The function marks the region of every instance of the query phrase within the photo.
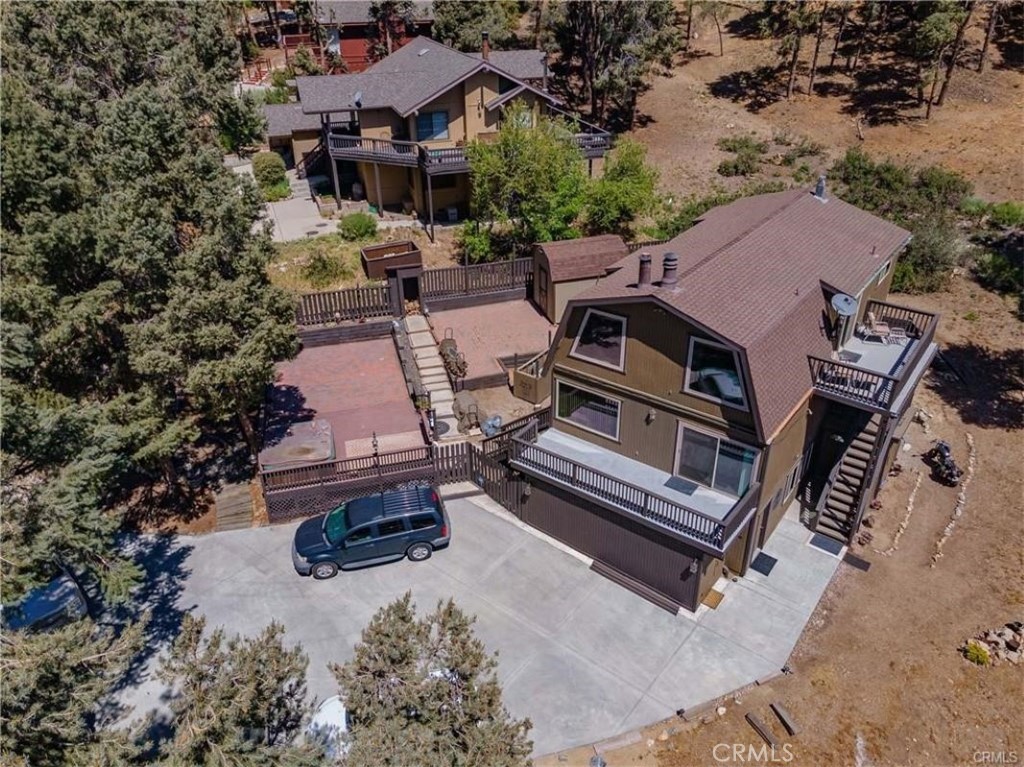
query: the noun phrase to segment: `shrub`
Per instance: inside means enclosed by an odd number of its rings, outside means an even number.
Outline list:
[[[332,253],[326,245],[318,245],[314,249],[308,260],[302,267],[302,275],[313,286],[319,288],[326,287],[340,280],[350,277],[353,271],[351,266],[345,259],[343,254]]]
[[[276,152],[258,152],[252,159],[253,173],[257,183],[264,192],[283,183],[287,185],[286,168],[283,158]]]
[[[760,155],[767,151],[768,146],[766,142],[756,140],[753,136],[746,135],[722,137],[717,143],[718,148],[722,150],[739,154],[745,152]]]
[[[750,176],[757,172],[760,166],[760,154],[748,151],[741,151],[736,157],[722,161],[717,168],[717,172],[721,175],[728,177],[741,176]]]
[[[1004,202],[992,205],[989,212],[991,222],[997,226],[1002,228],[1015,229],[1024,226],[1024,203],[1009,201]]]
[[[964,657],[971,662],[981,666],[988,666],[991,662],[991,657],[988,648],[976,640],[970,640],[967,644],[964,650]]]
[[[964,199],[960,206],[960,212],[977,222],[984,218],[990,211],[991,206],[983,200],[975,197],[969,197]]]
[[[377,230],[377,220],[371,213],[357,212],[342,217],[339,223],[338,228],[343,239],[353,241],[368,239],[374,236]]]
[[[799,167],[794,170],[793,175],[793,179],[798,183],[803,184],[809,182],[813,176],[810,166],[806,163],[802,163]]]
[[[801,138],[799,142],[792,146],[783,156],[782,161],[785,166],[793,166],[799,158],[821,155],[824,151],[823,145],[812,141],[806,138]]]
[[[270,202],[274,202],[287,199],[291,196],[291,187],[287,180],[267,188],[261,188],[261,192],[265,201]]]
[[[457,246],[466,263],[477,263],[490,261],[494,255],[494,245],[490,232],[475,222],[467,222],[458,232],[456,239]]]
[[[588,186],[583,218],[589,234],[617,233],[628,239],[632,236],[632,224],[638,216],[651,210],[655,203],[655,190],[658,178],[658,171],[646,163],[646,150],[639,142],[624,140],[618,144],[609,158],[603,176]]]
[[[958,235],[955,226],[949,216],[932,215],[922,219],[915,225],[911,242],[895,267],[891,290],[911,293],[936,291],[944,288],[956,262],[959,251]]]

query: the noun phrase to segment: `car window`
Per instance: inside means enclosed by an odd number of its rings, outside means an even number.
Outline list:
[[[371,531],[369,527],[353,531],[346,539],[346,544],[356,543],[367,540],[371,537]]]
[[[324,533],[329,543],[336,545],[345,538],[345,534],[350,526],[348,521],[346,512],[347,504],[343,504],[328,513],[325,519],[324,526]]]
[[[433,515],[419,515],[417,516],[413,516],[410,520],[412,530],[418,530],[427,529],[436,526],[436,521]]]
[[[380,522],[378,525],[378,530],[381,537],[398,534],[405,532],[405,527],[403,521],[399,519],[400,520],[395,520]]]

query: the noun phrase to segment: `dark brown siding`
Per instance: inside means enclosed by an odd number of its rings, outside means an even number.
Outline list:
[[[691,574],[689,569],[692,562],[701,560],[702,554],[660,533],[540,481],[533,481],[530,495],[524,502],[521,515],[524,521],[579,551],[641,581],[653,589],[690,610],[696,610],[703,580],[702,573]],[[711,564],[700,566],[701,571],[707,571],[712,584],[720,571],[720,563],[714,559]]]

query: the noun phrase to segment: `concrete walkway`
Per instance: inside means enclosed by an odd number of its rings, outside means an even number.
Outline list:
[[[375,611],[410,589],[421,613],[450,597],[476,620],[474,631],[490,651],[496,651],[504,702],[514,716],[532,718],[535,755],[547,754],[612,737],[730,693],[782,668],[840,560],[806,544],[811,534],[790,517],[783,520],[764,550],[778,560],[767,576],[756,573],[728,586],[719,609],[672,615],[590,570],[587,561],[519,522],[468,483],[444,488],[452,529],[452,544],[423,563],[402,562],[347,572],[325,582],[301,578],[292,569],[290,549],[296,523],[194,537],[137,539],[139,554],[149,576],[141,592],[154,617],[147,653],[120,696],[128,719],[166,708],[166,687],[154,675],[158,656],[171,643],[184,612],[206,615],[209,629],[222,625],[229,634],[255,635],[273,619],[285,624],[287,642],[301,643],[309,658],[309,693],[321,700],[338,692],[326,664],[350,660],[361,632]]]
[[[463,438],[457,430],[458,424],[453,411],[454,394],[435,341],[426,318],[421,315],[407,315],[404,320],[410,343],[421,380],[431,397],[431,404],[436,414],[438,441],[449,441]]]

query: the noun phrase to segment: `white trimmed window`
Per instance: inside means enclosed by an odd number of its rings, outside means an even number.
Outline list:
[[[620,401],[560,380],[556,380],[556,418],[584,429],[617,441],[619,432]]]
[[[735,351],[721,344],[703,339],[691,338],[688,356],[686,378],[684,388],[687,392],[736,408],[746,410],[747,405],[740,373],[739,358]]]
[[[676,472],[679,476],[701,485],[738,497],[743,496],[752,484],[758,451],[750,447],[680,423],[678,437]]]
[[[620,371],[624,370],[626,327],[626,318],[606,313],[588,307],[569,356]]]

